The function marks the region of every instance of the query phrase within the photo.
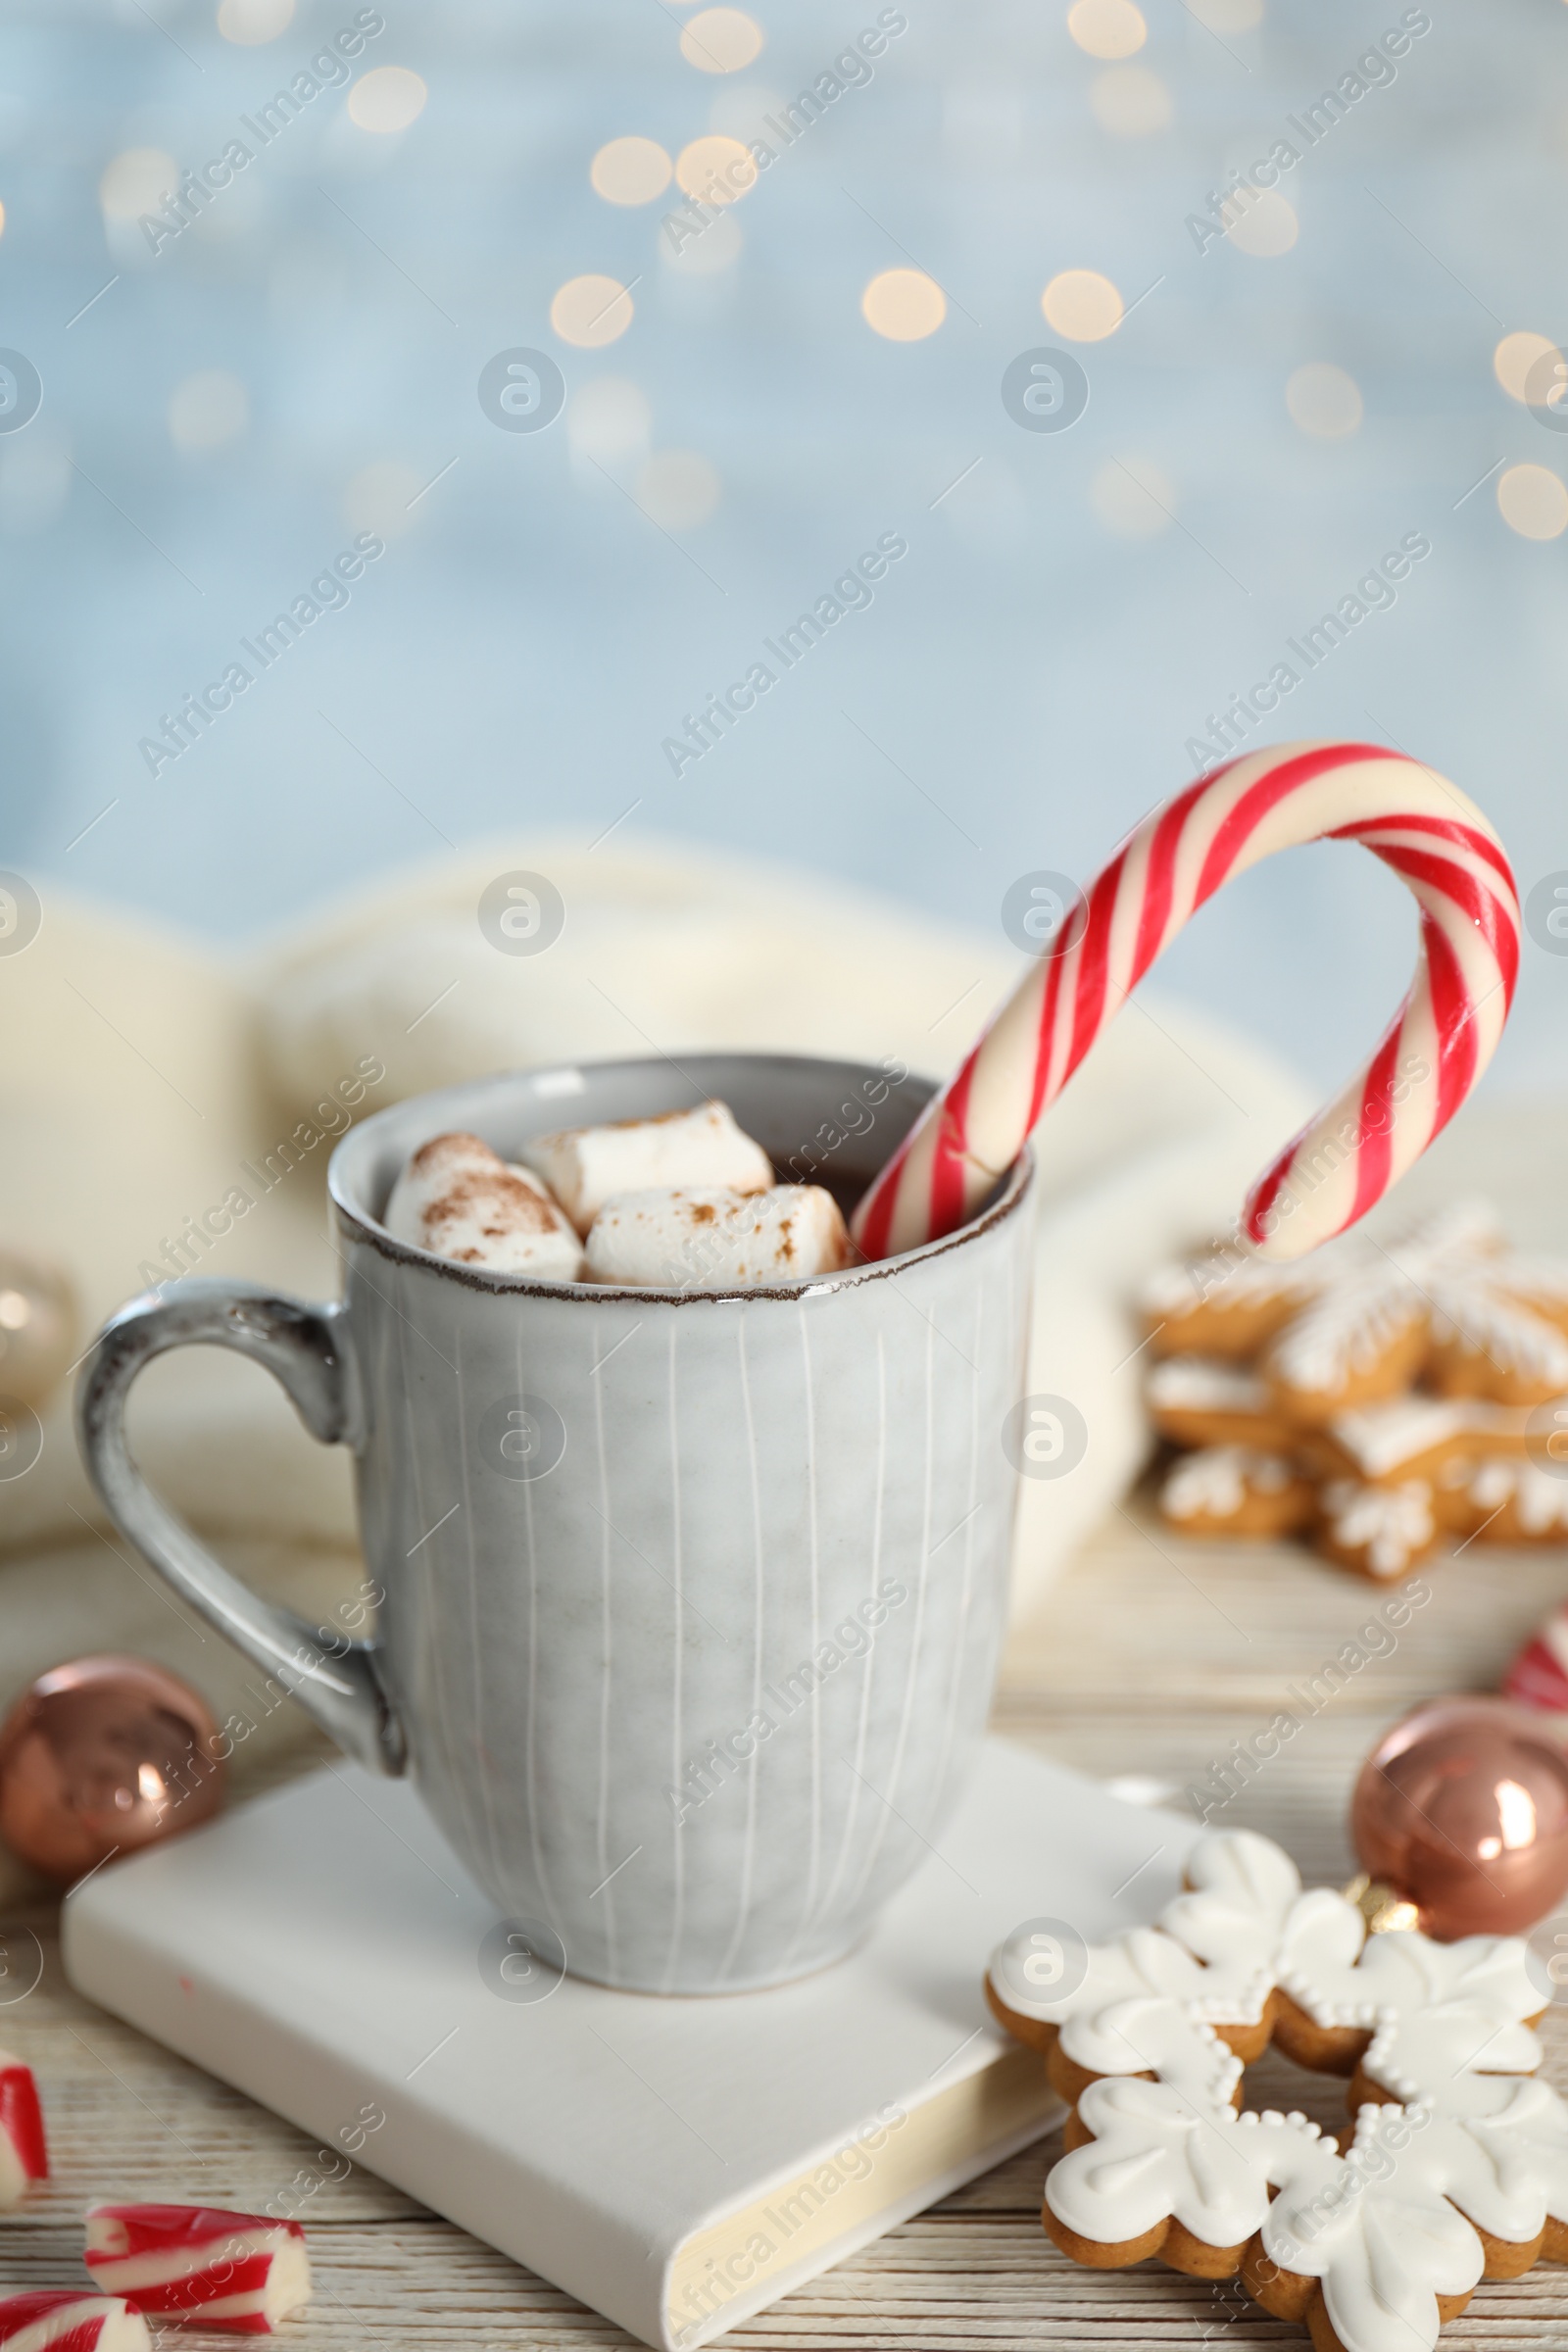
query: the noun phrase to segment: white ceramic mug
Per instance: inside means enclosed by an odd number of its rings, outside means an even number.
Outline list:
[[[85,1461],[120,1530],[172,1586],[305,1706],[361,1764],[414,1775],[429,1809],[473,1877],[530,1942],[575,1974],[625,1988],[693,1993],[757,1986],[806,1974],[850,1950],[939,1832],[982,1736],[1004,1629],[1015,1480],[1002,1429],[1021,1387],[1029,1295],[1032,1166],[1026,1154],[989,1206],[958,1234],[885,1262],[761,1289],[660,1291],[538,1283],[442,1259],[390,1239],[377,1220],[408,1153],[437,1132],[469,1128],[510,1158],[530,1135],[722,1098],[785,1174],[809,1172],[852,1200],[908,1128],[930,1089],[858,1064],[765,1055],[698,1055],[505,1074],[423,1096],[375,1114],[338,1144],[328,1177],[348,1278],[342,1302],[310,1306],[250,1284],[192,1279],[129,1305],[104,1329],[83,1379],[78,1417]],[[131,1379],[154,1354],[188,1342],[227,1344],[269,1365],[316,1437],[354,1448],[365,1560],[384,1594],[373,1641],[326,1656],[306,1626],[240,1586],[147,1489],[124,1447],[123,1403]]]

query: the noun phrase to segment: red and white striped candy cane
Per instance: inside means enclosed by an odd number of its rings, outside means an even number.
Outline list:
[[[152,2340],[146,2322],[122,2299],[69,2288],[36,2290],[0,2300],[0,2352],[151,2352]]]
[[[33,2074],[23,2061],[0,2049],[0,2212],[18,2205],[35,2181],[48,2178],[48,2160],[42,2116]]]
[[[86,2217],[86,2266],[100,2289],[125,2296],[139,2309],[165,2323],[241,2332],[270,2332],[279,2320],[311,2299],[311,2276],[303,2230],[297,2222],[213,2209],[162,2204],[105,2205],[90,2208]]]
[[[1288,1261],[1361,1218],[1451,1118],[1490,1060],[1508,1014],[1519,958],[1519,905],[1512,872],[1493,826],[1465,796],[1427,766],[1378,746],[1300,742],[1247,756],[1212,771],[1142,821],[1092,884],[1059,953],[1038,959],[868,1191],[853,1218],[854,1236],[867,1258],[883,1258],[952,1232],[964,1222],[1015,1159],[1035,1123],[1079,1065],[1106,1020],[1192,914],[1227,881],[1277,850],[1323,838],[1360,842],[1399,874],[1420,905],[1420,954],[1412,987],[1368,1064],[1343,1094],[1288,1145],[1249,1193],[1240,1229],[1264,1257]]]

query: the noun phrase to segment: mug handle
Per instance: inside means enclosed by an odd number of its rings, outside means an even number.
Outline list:
[[[347,1307],[339,1303],[313,1305],[248,1282],[185,1277],[169,1296],[133,1299],[104,1325],[84,1368],[75,1407],[78,1442],[88,1474],[115,1526],[170,1586],[269,1676],[274,1677],[350,1757],[371,1770],[397,1776],[407,1767],[405,1740],[382,1688],[373,1642],[356,1642],[336,1658],[321,1651],[313,1628],[291,1611],[261,1600],[220,1564],[148,1486],[128,1452],[123,1426],[125,1400],[135,1376],[156,1356],[185,1345],[219,1345],[263,1363],[281,1384],[308,1431],[322,1443],[355,1445],[359,1437],[358,1386],[347,1348]]]

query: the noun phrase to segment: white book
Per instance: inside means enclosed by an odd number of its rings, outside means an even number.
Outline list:
[[[952,1821],[860,1950],[835,1967],[790,1985],[730,1996],[662,1997],[608,1990],[550,1971],[518,1945],[507,1965],[514,1997],[500,1990],[505,1936],[407,1785],[335,1764],[155,1849],[103,1868],[68,1899],[63,1922],[66,1974],[86,1996],[357,2160],[664,2352],[694,2349],[1048,2131],[1061,2113],[1039,2057],[1008,2040],[988,2018],[981,1978],[993,1945],[1028,1918],[1065,1920],[1091,1940],[1152,1914],[1173,1892],[1198,1825],[1122,1803],[1094,1783],[992,1740]]]

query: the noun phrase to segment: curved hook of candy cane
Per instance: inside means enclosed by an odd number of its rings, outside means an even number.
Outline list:
[[[1494,828],[1462,792],[1427,766],[1377,746],[1339,742],[1293,744],[1250,755],[1209,773],[1139,824],[1091,885],[1058,952],[1036,961],[870,1188],[852,1220],[856,1240],[866,1258],[883,1258],[956,1230],[986,1198],[1131,989],[1194,912],[1228,880],[1276,851],[1321,838],[1357,841],[1401,876],[1420,906],[1420,955],[1411,988],[1367,1065],[1282,1152],[1251,1188],[1237,1230],[1265,1258],[1290,1260],[1360,1219],[1440,1133],[1487,1066],[1504,1026],[1518,973],[1520,909],[1512,872]]]

